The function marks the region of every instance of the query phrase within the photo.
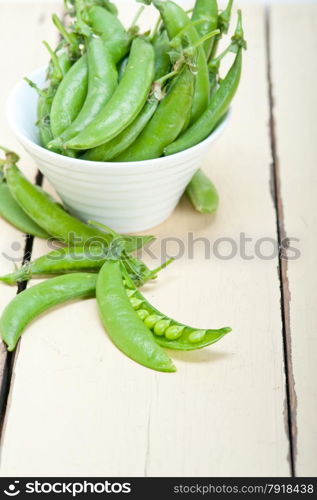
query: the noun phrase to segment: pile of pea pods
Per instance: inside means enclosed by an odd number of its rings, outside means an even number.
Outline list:
[[[49,278],[33,286],[24,289],[6,306],[0,318],[0,334],[9,351],[13,351],[26,327],[34,318],[57,305],[76,299],[96,297],[102,322],[109,336],[117,347],[128,356],[140,364],[158,371],[171,372],[176,370],[172,361],[163,348],[187,351],[203,348],[216,342],[232,330],[228,327],[217,329],[201,329],[190,327],[171,318],[154,308],[138,289],[145,283],[156,278],[159,272],[171,262],[165,262],[158,268],[151,270],[141,260],[134,256],[133,252],[151,241],[154,236],[122,236],[102,224],[91,221],[87,224],[73,217],[47,193],[40,187],[31,183],[22,173],[17,165],[18,155],[1,147],[5,153],[5,158],[0,161],[0,215],[22,232],[37,237],[58,242],[60,246],[49,253],[23,265],[11,274],[0,277],[0,282],[9,285],[22,284],[32,279]]]
[[[136,26],[138,15],[127,30],[120,24],[115,6],[107,0],[74,0],[65,3],[73,22],[67,29],[55,14],[52,19],[63,37],[55,51],[48,46],[51,57],[47,73],[47,86],[39,90],[33,82],[29,82],[39,93],[38,124],[42,145],[60,154],[105,161],[139,161],[176,153],[196,144],[209,135],[226,113],[238,86],[241,72],[242,50],[245,46],[240,10],[236,29],[227,48],[218,55],[217,47],[222,35],[228,31],[232,4],[231,0],[224,11],[219,12],[216,0],[197,0],[191,16],[172,1],[145,0],[146,5],[152,3],[159,11],[158,21],[151,31],[141,34]],[[123,236],[95,221],[83,222],[72,216],[43,189],[29,182],[17,165],[19,158],[11,151],[1,147],[5,155],[0,161],[0,215],[24,234],[58,242],[58,248],[33,261],[27,261],[11,274],[0,277],[2,283],[8,285],[22,284],[22,291],[6,306],[0,318],[0,334],[9,351],[15,349],[24,330],[34,318],[57,305],[76,299],[96,298],[102,324],[113,343],[126,355],[141,365],[161,372],[176,372],[176,367],[164,349],[188,351],[204,348],[218,341],[230,332],[232,328],[208,329],[194,328],[174,320],[152,306],[139,290],[144,283],[157,278],[160,271],[170,264],[171,260],[152,270],[133,253],[153,240],[153,236]],[[203,172],[198,170],[187,190],[194,205],[201,213],[215,210],[217,203],[217,192]],[[219,74],[220,61],[231,51],[235,57],[227,74],[220,81]],[[49,278],[27,289],[26,282],[39,278]]]
[[[158,12],[158,22],[145,33],[140,32],[137,24],[145,5],[141,6],[129,28],[125,29],[119,19],[115,5],[107,0],[65,0],[71,22],[66,27],[55,14],[52,18],[62,37],[55,51],[46,44],[51,57],[47,73],[47,81],[44,89],[37,89],[39,94],[37,123],[42,146],[54,152],[85,160],[115,162],[143,161],[174,154],[192,147],[208,137],[224,118],[239,85],[242,65],[242,51],[246,46],[242,25],[241,11],[239,11],[236,28],[225,50],[218,54],[219,42],[229,29],[233,0],[229,0],[227,6],[223,11],[219,11],[217,0],[197,0],[192,12],[185,12],[182,7],[173,1],[149,0],[137,0],[141,3],[154,5]],[[202,171],[198,170],[187,189],[187,194],[197,210],[203,213],[213,213],[218,207],[218,194],[213,184]],[[236,54],[228,71],[221,80],[219,74],[222,59],[230,52]]]

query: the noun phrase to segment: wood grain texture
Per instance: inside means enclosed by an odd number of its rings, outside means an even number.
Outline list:
[[[183,255],[161,275],[157,284],[148,285],[143,291],[155,305],[178,319],[199,326],[233,326],[234,332],[212,348],[192,353],[171,353],[179,370],[175,375],[155,373],[137,365],[125,357],[113,346],[100,325],[95,300],[74,303],[41,317],[29,327],[21,342],[3,441],[1,475],[70,476],[205,476],[285,476],[289,475],[288,444],[284,418],[285,386],[283,363],[279,285],[276,256],[266,261],[254,256],[255,240],[266,237],[276,240],[275,212],[269,185],[271,156],[267,123],[269,116],[266,75],[264,17],[262,8],[249,7],[245,9],[245,23],[250,48],[246,56],[243,80],[235,102],[231,125],[206,158],[204,166],[221,192],[221,208],[216,217],[196,215],[185,198],[171,218],[155,230],[159,240],[151,249],[155,256],[143,256],[154,266],[163,253],[176,253],[184,246]],[[248,243],[247,253],[254,257],[248,260],[239,254],[232,259],[206,258],[204,246],[218,241],[218,251],[227,254],[243,232],[253,241]],[[47,252],[47,244],[37,240],[33,255]],[[188,239],[205,238],[195,243],[192,256]],[[233,243],[222,241],[218,238],[231,238]],[[272,248],[263,246],[262,251],[272,252]]]
[[[317,170],[316,123],[317,95],[316,90],[317,61],[316,57],[317,5],[272,6],[270,19],[271,29],[271,62],[273,82],[274,101],[275,131],[280,181],[280,191],[283,204],[283,232],[289,238],[298,238],[298,242],[291,242],[291,246],[296,246],[301,252],[300,259],[288,260],[285,284],[289,292],[286,307],[287,332],[289,337],[289,360],[294,378],[290,380],[292,393],[293,429],[296,455],[296,471],[298,476],[317,476],[317,391],[316,368],[317,349],[316,281],[317,277],[316,248],[317,203],[316,196]],[[299,38],[294,37],[295,32],[299,34]]]
[[[16,151],[21,157],[21,167],[29,178],[35,179],[36,170],[35,165],[17,141],[10,129],[5,114],[6,101],[10,91],[15,83],[47,60],[47,54],[45,48],[38,42],[45,38],[51,42],[55,35],[50,27],[49,15],[52,10],[52,2],[45,6],[37,4],[19,5],[7,2],[1,5],[0,26],[0,53],[1,69],[0,92],[0,128],[1,144]],[[11,272],[15,265],[20,265],[23,259],[25,244],[25,236],[4,221],[0,218],[0,263],[1,275]],[[0,305],[1,311],[17,291],[16,287],[10,288],[0,283]],[[7,357],[5,348],[1,344],[0,359],[0,386]]]

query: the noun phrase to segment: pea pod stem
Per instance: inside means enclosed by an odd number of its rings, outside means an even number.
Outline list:
[[[178,41],[190,30],[192,30],[193,27],[197,27],[205,22],[203,21],[205,20],[201,19],[194,21],[192,21],[188,19],[188,23],[179,31],[171,41],[171,45],[172,44]]]
[[[178,75],[179,73],[179,69],[178,69],[170,72],[158,79],[154,82],[154,86],[158,85],[162,86],[166,81]]]
[[[209,69],[214,72],[217,73],[219,69],[220,64],[222,60],[228,53],[232,52],[233,47],[236,44],[230,43],[230,45],[225,49],[216,57],[209,62],[208,65]]]
[[[175,259],[174,258],[170,258],[159,266],[158,267],[151,270],[151,274],[153,277],[157,276],[157,275],[160,271],[164,269],[175,261]]]
[[[39,86],[34,82],[28,78],[26,77],[23,78],[26,83],[37,92],[38,95],[44,97],[47,95],[47,91],[39,88]]]
[[[140,6],[135,15],[130,26],[129,30],[133,30],[133,27],[134,29],[136,25],[143,12],[145,8],[144,4],[143,6]]]
[[[162,21],[162,19],[160,15],[159,15],[157,20],[154,26],[150,35],[150,39],[153,43],[153,41],[157,35],[159,31]]]
[[[210,32],[203,36],[203,37],[193,44],[187,49],[184,50],[191,50],[199,47],[199,46],[203,44],[210,39],[213,38],[221,32],[219,31],[221,30],[217,29]]]
[[[56,14],[53,14],[52,17],[53,22],[56,27],[61,35],[65,40],[69,46],[69,48],[72,58],[75,59],[79,57],[80,53],[80,48],[79,50],[80,43],[78,35],[74,33],[68,32],[61,20],[60,20]]]
[[[60,80],[63,78],[63,74],[57,55],[50,46],[47,41],[42,41],[43,44],[49,53],[51,57],[51,61],[53,66],[54,66],[54,71],[57,79]],[[27,81],[30,82],[30,80]]]
[[[234,0],[228,0],[228,3],[225,9],[220,13],[219,18],[219,26],[222,32],[226,34],[228,31],[230,23],[232,10]]]

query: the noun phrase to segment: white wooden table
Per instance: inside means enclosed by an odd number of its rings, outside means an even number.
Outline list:
[[[1,347],[2,393],[2,429],[1,476],[288,476],[294,474],[305,476],[317,475],[317,391],[316,368],[317,350],[316,277],[316,211],[317,151],[316,145],[317,5],[294,5],[275,5],[266,10],[262,6],[243,5],[245,28],[248,44],[241,86],[234,104],[230,126],[206,159],[204,166],[220,190],[221,206],[217,217],[197,215],[184,199],[171,218],[154,231],[158,238],[156,250],[164,238],[175,237],[187,242],[188,234],[214,242],[220,238],[231,238],[239,244],[240,234],[252,239],[247,246],[248,259],[239,252],[233,259],[205,258],[203,244],[195,243],[195,259],[185,255],[161,275],[158,283],[145,288],[145,294],[164,311],[183,321],[199,325],[232,325],[233,333],[211,348],[188,354],[172,353],[178,368],[177,374],[158,374],[137,365],[121,354],[111,343],[100,325],[94,300],[67,305],[42,316],[27,329],[13,361]],[[54,40],[56,33],[50,20],[51,12],[61,12],[61,3],[17,3],[0,3],[1,116],[1,142],[21,153],[24,171],[34,182],[37,170],[9,131],[4,114],[4,104],[9,90],[17,80],[47,60],[47,55],[40,43],[42,39]],[[0,219],[0,268],[2,274],[12,269],[14,260],[24,258],[25,238]],[[286,260],[272,255],[272,242],[259,241],[262,237],[280,243],[287,238],[298,238],[290,243],[301,251],[300,259]],[[3,285],[0,289],[0,308],[16,294],[17,290]],[[46,242],[34,240],[33,257],[47,252]],[[265,253],[272,258],[260,258],[255,252],[255,244]],[[125,6],[123,18],[131,17],[130,7]],[[231,252],[223,241],[221,253]]]

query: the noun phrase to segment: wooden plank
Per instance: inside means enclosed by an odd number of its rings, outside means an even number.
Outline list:
[[[316,420],[317,406],[317,386],[316,373],[317,339],[316,335],[317,323],[315,289],[317,275],[316,252],[316,184],[317,180],[316,169],[317,160],[316,133],[316,120],[317,98],[316,93],[317,61],[315,56],[317,21],[317,5],[273,6],[271,12],[271,49],[276,142],[280,182],[280,191],[283,211],[282,232],[284,237],[300,239],[296,244],[301,253],[301,258],[284,263],[285,273],[285,292],[286,324],[289,346],[289,361],[292,404],[293,430],[296,455],[296,471],[299,476],[317,476],[317,424]]]
[[[50,27],[49,15],[52,10],[52,4],[41,5],[37,4],[19,5],[10,2],[1,5],[0,28],[0,55],[1,67],[0,94],[0,108],[2,112],[0,116],[0,122],[1,144],[16,151],[21,157],[24,164],[24,171],[29,177],[34,178],[36,169],[34,164],[17,141],[8,126],[5,114],[5,106],[8,95],[12,87],[15,83],[47,60],[46,49],[38,42],[44,38],[51,42],[56,33]],[[0,261],[1,275],[13,271],[14,264],[20,265],[23,258],[25,243],[25,237],[0,218]],[[0,305],[1,311],[10,299],[16,294],[16,287],[10,288],[0,285]],[[1,343],[0,352],[0,386],[7,355],[4,347]]]
[[[17,362],[10,409],[3,441],[2,475],[71,476],[144,476],[246,476],[285,476],[289,475],[288,444],[284,419],[285,384],[282,346],[279,283],[276,271],[277,259],[265,260],[257,258],[246,260],[240,254],[230,260],[205,259],[203,243],[194,245],[194,259],[188,251],[160,276],[159,283],[145,286],[145,293],[154,304],[180,320],[196,325],[233,326],[235,332],[212,348],[192,353],[171,353],[178,368],[177,374],[158,374],[137,365],[122,355],[107,338],[99,322],[95,301],[91,300],[59,308],[35,321],[23,337]],[[227,236],[237,241],[241,232],[253,239],[247,251],[252,253],[256,239],[263,237],[276,239],[275,214],[269,187],[271,154],[267,126],[269,115],[266,78],[264,18],[262,7],[244,8],[246,29],[250,48],[245,58],[244,77],[235,103],[232,121],[227,131],[211,151],[204,165],[219,187],[223,200],[217,217],[195,214],[185,199],[169,220],[154,231],[160,239],[153,248],[158,257],[147,261],[156,266],[161,245],[167,244],[169,252],[174,252],[192,236],[213,242]],[[36,242],[35,254],[43,254],[47,249],[42,242]]]

